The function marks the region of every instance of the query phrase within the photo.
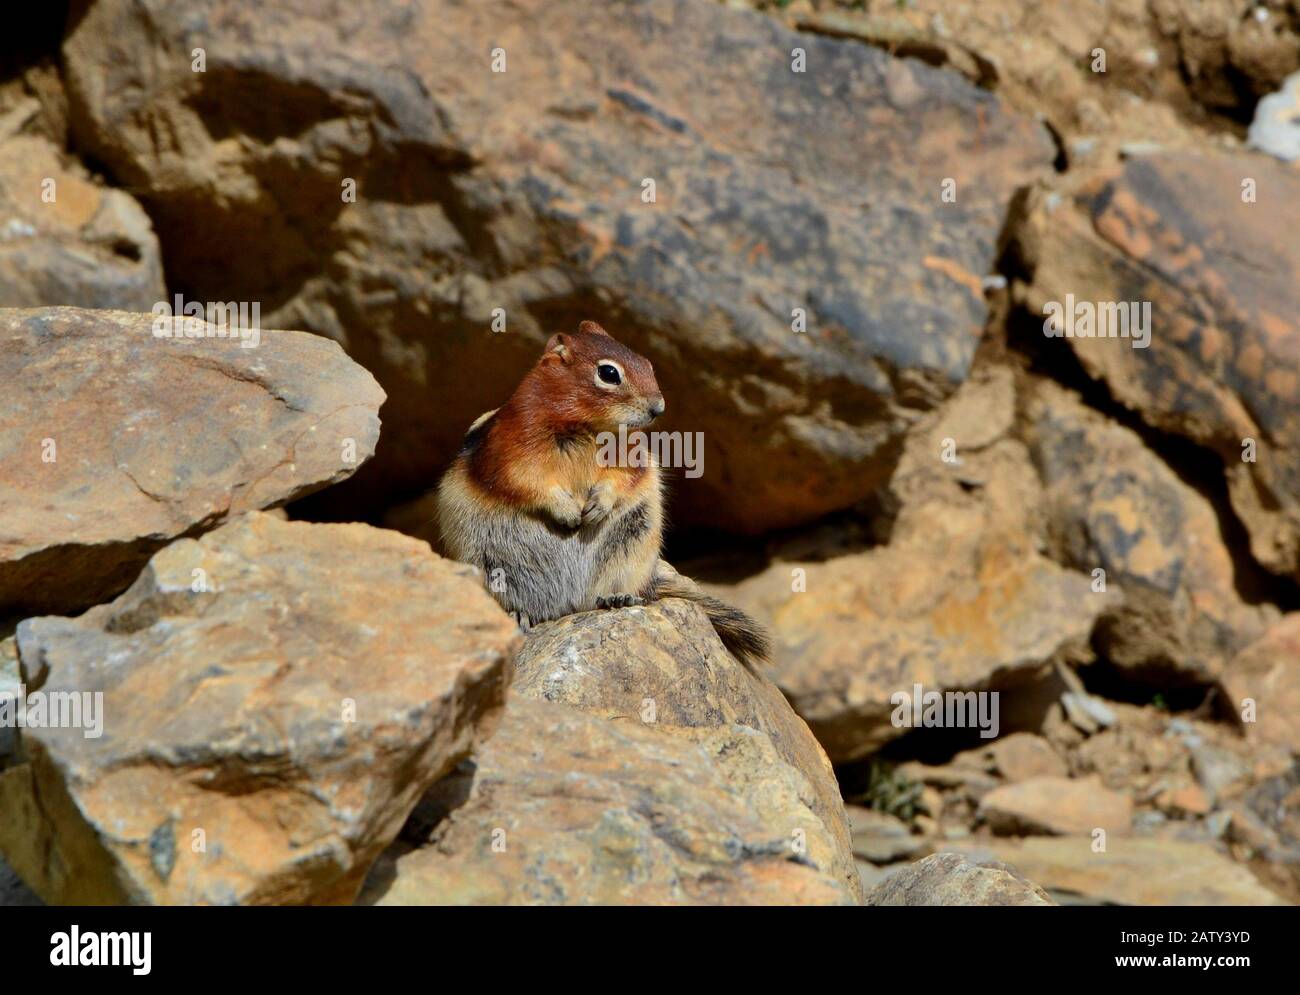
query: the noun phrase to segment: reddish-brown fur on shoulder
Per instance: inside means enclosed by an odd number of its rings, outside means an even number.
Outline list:
[[[618,400],[594,385],[592,380],[597,362],[611,359],[623,368],[626,383],[635,397],[657,397],[660,393],[651,362],[616,341],[595,322],[583,321],[576,334],[557,334],[551,338],[543,355],[522,380],[510,398],[486,423],[482,438],[469,454],[468,471],[477,486],[507,503],[525,503],[531,498],[525,481],[544,479],[568,446],[589,444],[597,432],[611,428],[611,412]],[[644,468],[625,468],[633,485],[645,473]]]

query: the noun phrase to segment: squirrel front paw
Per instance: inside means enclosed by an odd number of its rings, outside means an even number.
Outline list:
[[[575,531],[583,522],[583,505],[568,491],[557,485],[550,491],[550,500],[547,506],[546,511],[554,521],[564,528]]]
[[[612,510],[615,502],[615,494],[613,486],[609,481],[601,481],[591,487],[581,514],[581,520],[583,524],[599,523],[608,517]]]
[[[617,594],[609,596],[596,598],[596,605],[598,609],[612,609],[644,605],[647,600],[635,594]]]

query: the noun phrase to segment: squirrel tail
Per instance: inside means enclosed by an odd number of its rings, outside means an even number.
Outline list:
[[[770,660],[771,646],[769,635],[763,626],[743,611],[707,594],[689,579],[682,576],[661,561],[652,583],[652,599],[679,598],[693,602],[702,608],[726,649],[743,665],[752,672],[758,673],[758,666]]]

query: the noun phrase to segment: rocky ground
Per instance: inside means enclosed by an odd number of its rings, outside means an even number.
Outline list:
[[[1290,0],[744,2],[398,3],[76,0],[0,55],[0,310],[0,479],[0,691],[101,695],[106,729],[0,728],[0,901],[183,903],[1268,904],[1300,902],[1300,137],[1300,3]],[[669,404],[665,429],[704,433],[704,475],[672,479],[670,555],[679,568],[768,623],[777,649],[766,677],[743,670],[684,601],[570,617],[522,636],[467,570],[431,550],[429,491],[470,420],[501,401],[551,332],[592,316],[652,360]],[[155,336],[150,308],[175,296],[260,304],[261,341]],[[1044,307],[1065,299],[1150,302],[1151,342],[1044,336]],[[998,695],[997,733],[900,725],[892,696],[924,688]]]

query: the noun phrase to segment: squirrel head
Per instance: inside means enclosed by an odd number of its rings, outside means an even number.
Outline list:
[[[549,409],[566,424],[598,431],[615,430],[621,425],[640,427],[648,425],[665,410],[665,403],[650,361],[617,342],[595,321],[582,321],[576,334],[555,334],[549,340],[536,368],[536,375],[544,382]]]

